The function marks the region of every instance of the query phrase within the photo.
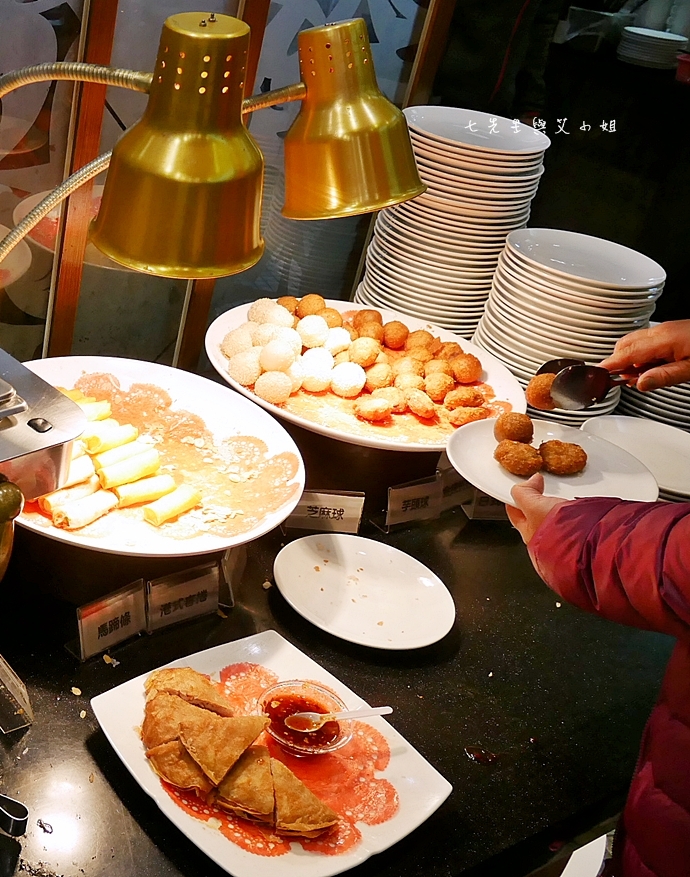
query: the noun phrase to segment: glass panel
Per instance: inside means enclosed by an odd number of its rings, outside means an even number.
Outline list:
[[[69,119],[74,85],[68,82],[44,82],[20,88],[3,98],[0,122],[0,208],[1,238],[43,197],[37,194],[51,190],[63,180]],[[45,219],[0,265],[0,347],[22,361],[41,356],[58,217]],[[34,0],[28,4],[2,0],[0,4],[0,70],[7,72],[30,65],[77,59],[83,1]]]

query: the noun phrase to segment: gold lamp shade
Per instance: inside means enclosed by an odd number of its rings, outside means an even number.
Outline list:
[[[282,212],[287,217],[295,219],[322,219],[370,212],[410,199],[427,189],[419,177],[404,115],[380,91],[377,84],[366,26],[362,18],[300,31],[298,43],[301,79],[307,90],[300,111],[285,137],[285,202]]]
[[[212,278],[241,272],[257,262],[265,249],[259,228],[263,177],[263,156],[242,122],[242,102],[250,27],[231,16],[184,12],[168,18],[164,24],[147,107],[142,119],[125,132],[114,147],[99,212],[91,227],[91,240],[108,257],[135,270],[176,278]]]

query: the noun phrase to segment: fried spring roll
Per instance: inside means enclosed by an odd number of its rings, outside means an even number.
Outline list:
[[[98,421],[111,417],[111,405],[107,400],[95,401],[76,400],[76,403],[81,407],[89,421]]]
[[[71,456],[72,460],[84,455],[86,451],[84,444],[81,440],[78,439],[73,442]]]
[[[132,483],[123,484],[113,489],[119,500],[119,507],[125,507],[140,503],[150,503],[175,490],[176,486],[173,476],[165,474],[141,479]]]
[[[160,467],[160,458],[158,453],[155,449],[151,449],[99,470],[98,474],[102,488],[108,489],[136,481],[147,476],[156,474]]]
[[[89,496],[76,500],[56,509],[53,515],[53,524],[57,527],[71,530],[80,528],[98,519],[117,506],[118,500],[114,493],[104,490],[99,490]]]
[[[95,468],[90,457],[86,455],[74,459],[70,463],[67,478],[65,482],[62,486],[64,488],[70,487],[85,481],[95,474]]]
[[[137,440],[135,440],[122,445],[118,446],[106,451],[93,455],[92,460],[97,471],[101,469],[114,464],[151,449],[151,445]]]
[[[85,440],[94,436],[99,436],[103,434],[108,430],[120,425],[116,419],[112,418],[108,418],[104,420],[88,422],[83,431],[80,437],[81,442],[85,442]]]
[[[67,488],[62,488],[47,494],[38,499],[39,508],[45,513],[52,516],[56,509],[68,503],[88,496],[96,492],[100,487],[100,483],[98,477],[94,474],[88,480]]]
[[[202,494],[188,485],[182,484],[173,491],[148,505],[144,506],[144,519],[155,526],[159,526],[165,522],[189,510],[200,503],[202,499]]]
[[[97,434],[83,438],[87,451],[92,454],[95,454],[103,452],[135,440],[138,436],[138,429],[132,425],[128,424],[106,428],[101,434]]]

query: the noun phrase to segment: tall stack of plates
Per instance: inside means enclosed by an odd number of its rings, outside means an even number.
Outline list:
[[[498,357],[525,386],[543,363],[554,358],[571,357],[595,365],[611,353],[617,340],[629,332],[646,326],[662,291],[666,273],[657,263],[643,255],[613,242],[576,233],[552,229],[522,229],[510,233],[498,264],[486,310],[472,340]],[[575,426],[594,416],[610,413],[618,403],[621,391],[615,387],[602,402],[584,411],[557,410],[549,412],[530,410],[536,416]]]
[[[677,65],[677,55],[684,50],[688,42],[686,36],[640,27],[625,27],[617,51],[617,58],[628,63],[651,68],[664,69],[674,69]]]
[[[677,386],[642,392],[633,388],[623,387],[621,398],[617,413],[645,418],[682,429],[690,433],[690,383],[684,383]]]
[[[526,224],[543,169],[543,155],[550,142],[543,133],[517,121],[454,107],[424,106],[404,109],[420,174],[428,191],[412,200],[380,212],[367,254],[365,274],[356,294],[357,302],[392,308],[447,328],[469,338],[475,329],[489,293],[492,276],[507,233]]]

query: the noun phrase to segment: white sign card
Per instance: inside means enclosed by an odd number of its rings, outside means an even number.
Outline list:
[[[146,582],[147,612],[147,629],[149,633],[178,622],[216,612],[219,604],[220,567],[218,563],[201,566]]]
[[[411,521],[428,520],[437,518],[441,510],[442,489],[441,480],[436,476],[422,479],[388,489],[388,506],[385,526],[389,527]]]
[[[146,609],[143,578],[100,599],[96,600],[77,609],[80,654],[81,660],[85,660],[146,629]]]
[[[357,534],[359,528],[365,497],[363,492],[304,491],[296,508],[283,524],[287,528],[304,529]]]

